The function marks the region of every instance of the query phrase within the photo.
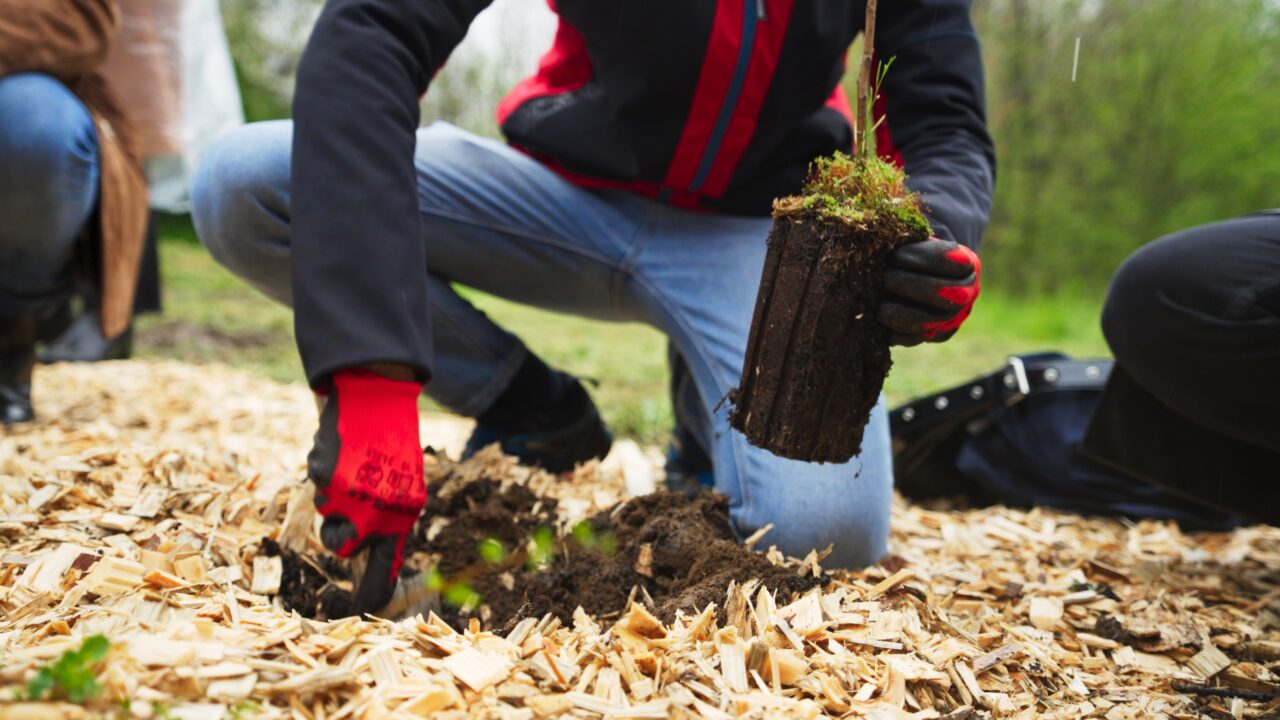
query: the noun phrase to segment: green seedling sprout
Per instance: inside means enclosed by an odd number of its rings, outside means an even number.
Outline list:
[[[228,714],[231,720],[244,720],[246,718],[255,716],[261,712],[261,704],[255,700],[249,699],[243,699],[238,701],[229,709]]]
[[[540,571],[550,566],[553,562],[555,550],[555,536],[552,528],[544,525],[536,529],[531,540],[528,552],[528,566],[531,571]]]
[[[447,604],[467,610],[473,609],[479,605],[482,599],[481,595],[472,588],[467,582],[456,582],[448,585],[444,590],[443,599]]]
[[[600,552],[606,555],[614,555],[617,551],[617,539],[613,532],[606,531],[599,534],[598,539],[598,548]]]
[[[29,680],[25,687],[24,698],[31,701],[50,700],[63,700],[78,704],[83,704],[97,697],[102,689],[96,679],[96,674],[112,648],[106,636],[96,635],[86,639],[78,649],[67,651],[54,662],[39,669],[34,677]]]
[[[515,568],[523,565],[530,572],[540,572],[552,566],[557,552],[562,549],[568,550],[571,543],[583,548],[596,550],[606,555],[617,553],[617,537],[610,531],[598,531],[586,520],[571,527],[569,537],[558,539],[554,529],[548,525],[538,526],[526,542],[513,551],[509,550],[500,539],[491,536],[476,544],[478,561],[447,578],[437,566],[429,567],[422,575],[423,588],[439,593],[445,604],[465,610],[475,609],[484,598],[470,583],[478,574],[491,571],[493,565],[502,568]]]
[[[484,540],[478,545],[477,552],[481,559],[490,564],[497,564],[503,562],[507,556],[507,552],[501,541],[496,538],[491,537]]]
[[[584,520],[573,526],[571,533],[574,539],[584,548],[595,548],[597,544],[597,538],[594,530],[588,521]]]
[[[442,590],[446,584],[445,578],[437,566],[432,566],[424,573],[423,584],[426,589],[438,592]]]

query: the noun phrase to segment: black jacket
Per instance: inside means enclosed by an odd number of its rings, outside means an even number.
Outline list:
[[[499,106],[499,119],[510,142],[573,181],[591,187],[618,187],[684,207],[734,214],[768,214],[773,197],[797,192],[811,160],[852,146],[848,105],[840,89],[847,49],[864,24],[865,0],[559,0],[557,38],[535,76],[521,83]],[[298,72],[292,171],[293,272],[297,335],[308,377],[316,384],[335,369],[374,361],[406,363],[429,375],[430,334],[413,159],[419,97],[488,0],[329,0],[313,33]],[[924,196],[936,234],[975,247],[986,222],[994,173],[994,151],[985,126],[982,64],[967,0],[890,0],[880,5],[876,39],[878,56],[895,60],[886,80],[880,109],[888,120],[879,135],[879,151],[904,163],[912,188]]]

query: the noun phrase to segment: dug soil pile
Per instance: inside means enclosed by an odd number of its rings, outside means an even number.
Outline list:
[[[726,497],[708,492],[692,497],[666,491],[630,499],[575,526],[572,533],[559,532],[548,546],[549,556],[541,566],[530,558],[529,550],[540,530],[558,527],[555,499],[539,497],[522,484],[485,479],[474,480],[449,491],[449,483],[433,483],[419,535],[410,541],[406,574],[435,567],[443,589],[464,585],[478,596],[478,603],[443,603],[440,616],[455,627],[465,627],[470,617],[478,617],[486,628],[502,628],[524,618],[553,614],[568,624],[578,606],[594,618],[615,618],[634,596],[666,623],[680,610],[694,614],[712,603],[721,604],[730,583],[757,580],[783,598],[823,584],[825,578],[803,577],[738,544],[729,526]],[[347,585],[347,570],[337,562],[302,558],[285,550],[281,594],[286,607],[309,617],[333,618],[349,614],[350,594],[332,581]],[[481,557],[482,543],[505,549],[501,559]],[[280,552],[272,545],[266,553]]]

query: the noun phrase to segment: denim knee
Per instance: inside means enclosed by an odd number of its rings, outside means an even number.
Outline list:
[[[8,184],[19,182],[25,187],[42,187],[55,181],[59,172],[68,169],[68,158],[78,160],[81,170],[97,163],[96,130],[88,110],[74,94],[57,80],[43,73],[21,73],[0,79],[0,125],[5,131],[0,134],[0,177]]]
[[[892,463],[887,415],[881,403],[874,410],[864,436],[863,451],[859,458],[844,464],[821,464],[786,461],[758,448],[751,447],[740,434],[733,438],[743,474],[741,504],[733,510],[735,526],[744,534],[769,524],[774,526],[761,544],[765,546],[772,544],[787,554],[802,557],[812,549],[822,550],[831,544],[833,552],[823,563],[824,567],[860,568],[875,563],[886,553],[892,505]]]
[[[67,271],[73,247],[97,204],[99,167],[96,131],[89,110],[68,89],[52,77],[38,73],[22,73],[0,79],[0,195],[0,299],[8,312],[34,310],[54,302],[69,291],[70,279]]]
[[[274,207],[285,201],[289,180],[289,123],[259,123],[242,127],[219,138],[206,149],[193,175],[190,194],[192,219],[198,236],[211,255],[221,264],[242,277],[258,268],[264,241],[262,226],[268,224],[284,226],[288,219],[272,214],[284,212],[282,208]]]

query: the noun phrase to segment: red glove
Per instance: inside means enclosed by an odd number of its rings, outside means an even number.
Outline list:
[[[952,336],[969,315],[980,290],[981,263],[977,255],[969,248],[954,242],[931,238],[925,241],[905,245],[892,252],[884,277],[884,293],[878,315],[880,322],[891,330],[890,343],[896,345],[912,346],[925,342],[943,342]]]
[[[317,485],[316,506],[322,517],[321,540],[328,549],[347,559],[359,550],[368,549],[368,566],[354,597],[355,611],[361,614],[378,610],[390,601],[402,563],[405,541],[425,507],[426,493],[423,477],[423,453],[419,438],[417,403],[422,383],[393,380],[367,370],[349,369],[335,373],[327,387],[317,393],[327,397],[308,462],[308,477]]]

